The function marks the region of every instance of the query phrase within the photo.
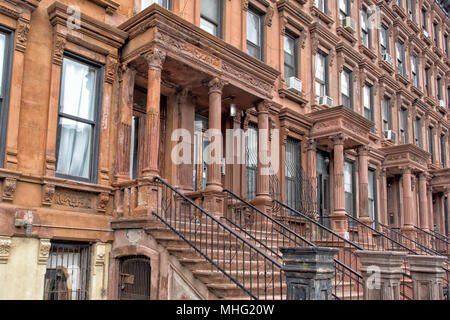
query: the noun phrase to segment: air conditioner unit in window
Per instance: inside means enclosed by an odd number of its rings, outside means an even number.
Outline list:
[[[427,31],[425,30],[423,30],[423,32],[425,36],[425,37],[429,37],[429,35]]]
[[[342,22],[344,29],[352,33],[355,33],[356,31],[356,24],[355,20],[350,17],[347,17],[343,19]]]
[[[439,100],[439,106],[445,108],[445,101],[443,100]]]
[[[383,56],[383,61],[384,61],[392,65],[392,56],[390,54],[386,53],[384,53]]]
[[[384,131],[385,135],[385,139],[390,141],[395,142],[396,140],[396,132],[392,130],[386,130]]]
[[[293,76],[286,79],[287,89],[294,92],[299,93],[302,91],[302,84],[301,80]]]
[[[317,100],[319,100],[318,103],[320,106],[324,106],[333,107],[333,99],[327,96],[322,96]]]

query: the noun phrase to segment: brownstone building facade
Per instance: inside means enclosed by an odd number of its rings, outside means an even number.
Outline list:
[[[215,225],[218,237],[225,233],[264,257],[265,253],[251,246],[262,243],[234,221],[237,202],[248,209],[252,226],[288,226],[305,239],[318,229],[358,248],[388,250],[375,240],[383,237],[410,252],[448,255],[450,189],[449,18],[437,1],[310,0],[0,0],[0,186],[0,299],[109,299],[122,298],[181,299],[206,299],[239,297],[253,291],[239,286],[240,280],[215,280],[221,270],[209,273],[201,268],[210,263],[220,267],[213,257],[221,252],[194,246],[201,257],[189,256],[193,241],[173,222],[194,210],[196,223],[206,218],[205,226]],[[227,129],[239,129],[245,132],[243,163],[209,163],[205,158],[206,129],[217,129],[228,140]],[[174,164],[172,153],[178,144],[186,148],[193,163]],[[173,137],[175,129],[184,129],[191,139]],[[360,264],[345,260],[341,261],[357,274]],[[264,152],[273,153],[270,165],[259,156]],[[163,192],[173,192],[174,203],[168,204]],[[362,230],[367,230],[372,240],[364,243]],[[262,173],[273,168],[276,161],[279,168],[269,175]],[[284,298],[283,292],[273,291],[271,297]],[[163,216],[170,209],[175,218]],[[241,233],[234,234],[228,229],[239,228]]]

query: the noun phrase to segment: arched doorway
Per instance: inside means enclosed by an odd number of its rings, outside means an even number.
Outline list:
[[[151,271],[150,258],[139,255],[137,256],[128,256],[120,259],[119,273],[118,296],[120,300],[150,300]]]

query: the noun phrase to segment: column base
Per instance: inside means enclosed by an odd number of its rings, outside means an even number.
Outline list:
[[[225,196],[221,193],[222,192],[206,190],[202,192],[203,198],[203,203],[202,208],[209,213],[213,215],[217,218],[220,218],[224,216],[225,208],[224,209],[225,201]]]
[[[345,237],[348,231],[348,219],[346,215],[345,216],[345,211],[337,210],[336,210],[329,216],[331,221],[331,229],[335,232],[344,237]]]
[[[214,192],[218,193],[222,192],[223,188],[221,184],[207,184],[205,189],[204,192]]]

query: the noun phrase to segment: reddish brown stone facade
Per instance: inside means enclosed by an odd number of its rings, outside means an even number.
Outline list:
[[[6,42],[1,95],[1,153],[0,183],[2,188],[0,208],[0,281],[16,277],[15,265],[20,262],[35,269],[40,277],[27,279],[36,290],[23,297],[12,279],[0,295],[0,299],[48,299],[52,281],[44,278],[45,268],[60,272],[51,262],[56,246],[88,244],[89,284],[85,284],[86,298],[98,299],[119,298],[117,288],[128,280],[121,279],[119,265],[125,256],[146,256],[151,260],[151,299],[212,299],[218,297],[159,242],[147,224],[159,198],[152,177],[159,176],[219,219],[225,215],[225,202],[222,190],[227,188],[245,199],[250,190],[246,164],[210,163],[204,168],[197,164],[174,164],[170,157],[178,142],[191,148],[193,160],[200,145],[195,135],[206,128],[224,133],[228,129],[268,129],[271,134],[257,137],[258,149],[268,152],[273,144],[279,146],[277,178],[282,201],[288,202],[286,157],[293,140],[299,145],[298,164],[312,184],[317,215],[329,217],[331,230],[344,237],[350,232],[346,212],[370,226],[374,219],[399,231],[412,239],[418,239],[419,229],[449,236],[450,188],[450,130],[449,87],[450,57],[448,52],[449,18],[436,1],[417,0],[412,11],[409,0],[395,1],[351,0],[345,14],[355,22],[355,31],[340,18],[339,1],[328,1],[328,9],[317,8],[314,0],[220,0],[219,37],[202,30],[201,0],[188,1],[168,0],[168,10],[156,4],[141,10],[141,0],[5,0],[0,3],[0,34]],[[95,74],[96,83],[92,117],[65,113],[63,88],[75,91],[75,79],[63,83],[66,58],[89,67],[86,77]],[[83,122],[90,128],[89,148],[78,176],[74,168],[62,169],[66,140],[61,139],[63,120]],[[253,205],[271,217],[273,192],[270,177],[261,173],[270,166],[258,156]],[[247,54],[250,45],[247,39],[248,14],[251,10],[260,16],[260,60]],[[303,83],[299,91],[293,90],[286,79],[286,35],[294,39],[295,76]],[[372,27],[366,41],[361,14],[364,10],[374,10],[380,29]],[[172,132],[184,128],[192,137],[191,141],[173,140]],[[324,79],[318,79],[319,55],[324,57]],[[83,249],[68,249],[83,261]],[[382,25],[386,30],[387,41],[382,49]],[[230,116],[231,103],[237,107],[236,116]],[[205,119],[206,126],[198,130],[199,119]],[[344,85],[344,71],[350,74],[348,83]],[[330,107],[319,100],[332,98]],[[81,152],[73,151],[71,161]]]

